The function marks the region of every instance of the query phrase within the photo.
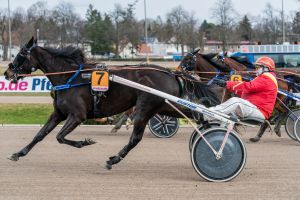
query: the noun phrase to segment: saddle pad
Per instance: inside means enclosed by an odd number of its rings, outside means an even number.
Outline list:
[[[231,75],[230,78],[231,81],[239,81],[239,82],[243,81],[242,76],[240,75]]]
[[[91,81],[91,87],[93,91],[102,92],[108,91],[109,87],[109,73],[106,71],[94,71],[92,72]]]

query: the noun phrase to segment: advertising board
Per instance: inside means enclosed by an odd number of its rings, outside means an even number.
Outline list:
[[[7,80],[6,80],[4,76],[0,76],[0,93],[7,92],[18,92],[22,93],[27,92],[50,92],[52,86],[50,81],[45,76],[27,77],[24,79],[19,79],[17,83],[13,83]]]

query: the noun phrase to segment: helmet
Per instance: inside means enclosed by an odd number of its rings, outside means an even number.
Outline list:
[[[274,71],[275,69],[275,64],[273,60],[274,59],[269,58],[271,57],[264,56],[259,58],[258,58],[254,64],[257,65],[267,67],[270,71]]]

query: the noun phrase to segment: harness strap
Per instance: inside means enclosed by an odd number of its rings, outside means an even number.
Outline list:
[[[82,63],[81,65],[80,63],[79,68],[76,72],[74,75],[73,73],[73,75],[67,82],[67,84],[70,84],[78,75],[82,69]]]
[[[60,85],[52,87],[53,90],[55,91],[67,89],[74,87],[77,87],[85,85],[90,85],[91,82],[89,82],[87,83],[72,84],[68,84]]]
[[[267,73],[263,73],[262,75],[267,77],[271,79],[274,83],[276,86],[278,91],[278,83],[275,77],[270,73],[266,72]]]
[[[82,70],[82,66],[80,63],[79,68],[73,76],[68,80],[66,84],[55,86],[51,88],[54,90],[54,91],[68,89],[73,87],[77,87],[90,84],[90,82],[86,83],[72,84],[71,84],[73,80],[77,77]]]

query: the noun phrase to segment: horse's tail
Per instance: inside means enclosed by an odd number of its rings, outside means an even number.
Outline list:
[[[218,97],[214,91],[207,85],[202,83],[196,82],[194,83],[195,87],[195,93],[196,97],[208,103],[209,101],[209,106],[215,106],[221,103],[220,99]],[[206,103],[202,103],[205,105],[206,105]]]

